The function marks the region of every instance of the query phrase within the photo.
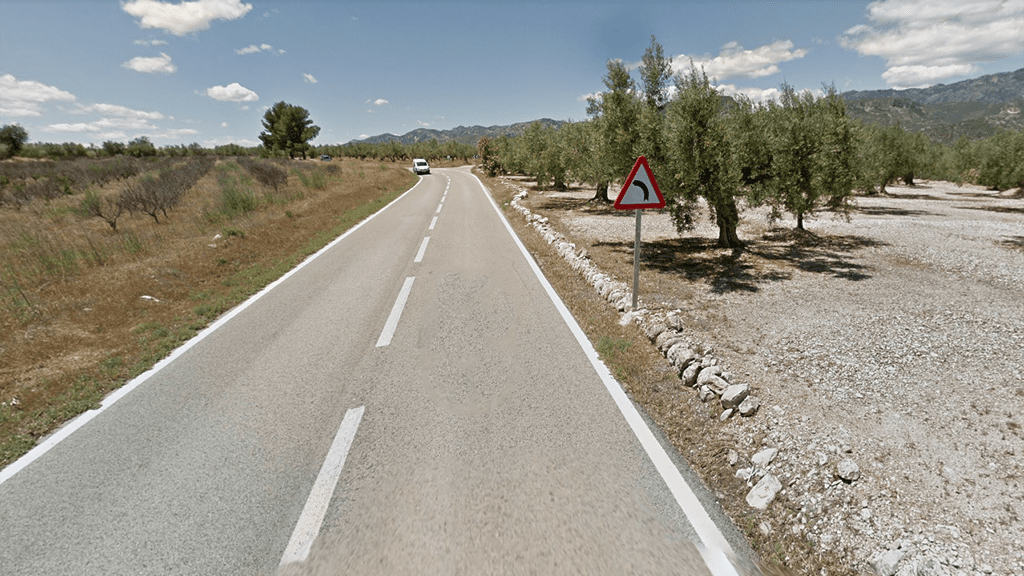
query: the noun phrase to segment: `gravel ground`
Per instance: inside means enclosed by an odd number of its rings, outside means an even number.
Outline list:
[[[723,431],[737,438],[738,469],[763,447],[779,448],[778,457],[762,470],[781,478],[792,513],[786,526],[761,525],[761,531],[790,530],[828,550],[841,550],[852,567],[889,576],[1024,575],[1024,251],[1024,200],[976,187],[926,181],[912,187],[890,187],[887,197],[860,197],[849,221],[827,215],[805,221],[813,241],[794,240],[792,220],[768,226],[762,210],[745,211],[740,236],[751,243],[743,257],[758,263],[740,279],[727,283],[697,278],[686,282],[686,298],[666,299],[696,320],[698,337],[712,344],[728,370],[744,375],[764,404],[758,416],[723,423]],[[600,243],[633,241],[634,219],[566,210],[559,216],[563,233],[582,247],[590,246],[594,262],[603,269]],[[643,219],[644,243],[678,238],[666,215],[649,213]],[[851,457],[861,470],[861,479],[848,484],[833,477],[837,461]],[[690,236],[717,237],[715,228],[703,222]],[[665,290],[644,300],[646,308],[657,311]],[[578,200],[592,193],[577,191],[560,195]]]

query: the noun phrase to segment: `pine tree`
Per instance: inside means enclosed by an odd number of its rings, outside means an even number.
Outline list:
[[[265,131],[258,135],[265,148],[270,151],[282,151],[288,154],[289,158],[294,158],[296,153],[301,153],[304,160],[309,146],[308,142],[313,139],[319,134],[320,128],[314,125],[307,110],[301,107],[291,105],[282,101],[275,104],[265,112],[262,123]]]

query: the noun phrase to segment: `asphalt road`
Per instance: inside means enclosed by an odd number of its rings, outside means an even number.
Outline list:
[[[694,543],[709,539],[700,519],[691,521],[565,320],[477,180],[464,170],[437,170],[400,199],[256,299],[231,314],[93,418],[30,462],[15,463],[0,480],[0,572],[4,574],[483,574],[712,574]]]

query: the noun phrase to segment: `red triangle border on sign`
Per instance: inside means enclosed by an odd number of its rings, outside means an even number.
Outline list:
[[[615,208],[621,210],[650,209],[657,209],[664,208],[666,204],[665,200],[657,184],[646,158],[640,155],[635,163],[620,192],[614,204]],[[623,204],[622,201],[642,165],[657,197],[657,203],[633,204]]]

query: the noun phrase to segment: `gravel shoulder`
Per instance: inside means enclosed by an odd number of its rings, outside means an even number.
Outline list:
[[[784,531],[836,556],[857,572],[907,576],[1024,574],[1024,230],[1024,199],[974,186],[923,181],[914,187],[890,186],[888,196],[860,197],[848,220],[827,213],[805,221],[809,234],[795,233],[790,219],[769,223],[764,209],[746,209],[739,231],[748,248],[738,253],[714,248],[717,230],[703,217],[695,230],[678,235],[667,215],[649,211],[644,215],[640,299],[649,316],[678,313],[695,339],[711,346],[724,367],[761,399],[761,412],[750,418],[733,417],[720,423],[718,432],[735,446],[732,467],[739,472],[762,448],[778,448],[778,455],[747,481],[750,487],[766,472],[782,480],[785,508],[759,524],[762,534]],[[594,190],[537,193],[531,189],[523,204],[545,218],[604,272],[631,285],[634,217],[589,202]],[[834,477],[837,462],[852,458],[862,475],[850,484]],[[528,189],[531,183],[510,178],[509,183]]]

